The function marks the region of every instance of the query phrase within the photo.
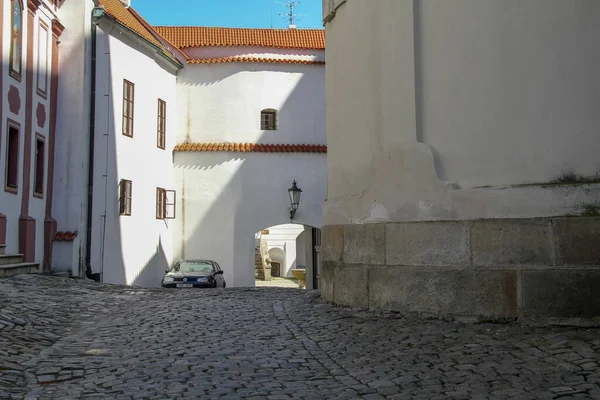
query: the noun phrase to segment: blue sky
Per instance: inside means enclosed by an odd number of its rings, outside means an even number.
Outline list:
[[[287,2],[287,0],[132,0],[131,4],[151,25],[215,26],[230,27],[265,28],[286,28],[289,23],[278,13],[286,13],[287,9],[277,2]],[[296,24],[298,28],[322,28],[322,0],[300,0],[295,9],[295,13],[305,14]]]

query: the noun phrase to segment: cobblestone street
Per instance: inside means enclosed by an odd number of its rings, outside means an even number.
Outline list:
[[[231,398],[282,399],[294,398],[319,399],[353,398],[376,399],[505,399],[600,398],[600,330],[562,327],[544,328],[488,324],[468,325],[437,320],[426,320],[338,308],[323,303],[317,293],[285,288],[264,288],[204,290],[143,289],[93,283],[74,279],[29,275],[0,280],[0,399],[55,399],[97,398],[122,399]]]

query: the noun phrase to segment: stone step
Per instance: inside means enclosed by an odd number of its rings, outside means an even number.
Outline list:
[[[6,254],[5,253],[5,246],[6,248],[5,244],[0,244],[0,255]]]
[[[14,264],[4,264],[0,265],[0,278],[8,277],[21,274],[36,274],[40,273],[39,264],[35,263],[18,263]]]
[[[15,264],[22,263],[24,258],[22,254],[11,255],[1,254],[0,257],[0,265],[11,264]]]

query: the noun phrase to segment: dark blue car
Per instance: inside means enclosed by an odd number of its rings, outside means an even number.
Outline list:
[[[223,272],[217,262],[212,260],[180,260],[172,266],[171,270],[167,270],[162,282],[162,287],[169,288],[209,288],[226,287],[226,283],[223,276]]]

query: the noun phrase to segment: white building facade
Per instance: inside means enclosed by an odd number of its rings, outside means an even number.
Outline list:
[[[66,1],[59,10],[67,19],[78,22],[66,38],[69,51],[64,63],[65,72],[73,73],[72,79],[61,81],[61,99],[67,104],[75,104],[74,110],[66,108],[59,113],[58,123],[62,130],[57,149],[64,156],[59,158],[56,180],[55,210],[59,232],[54,244],[53,269],[112,283],[146,286],[158,286],[165,271],[172,264],[173,226],[176,215],[172,155],[177,130],[176,103],[176,74],[183,66],[176,56],[163,46],[150,26],[130,7],[118,0],[100,0],[85,2]]]
[[[290,221],[288,190],[295,179],[303,191],[299,208],[294,218],[294,223],[320,228],[322,223],[322,205],[326,195],[326,151],[324,97],[324,35],[322,30],[272,30],[158,27],[156,31],[188,55],[186,66],[178,75],[177,90],[180,129],[174,155],[178,198],[174,251],[175,258],[207,258],[216,260],[223,267],[227,286],[254,286],[254,234],[261,230]],[[210,43],[205,43],[207,37],[213,38]]]
[[[564,2],[559,0],[493,1],[381,0],[373,3],[359,0],[323,0],[328,45],[327,70],[328,199],[324,209],[323,248],[324,252],[323,297],[339,304],[441,315],[507,319],[552,319],[575,323],[600,317],[600,304],[594,288],[600,284],[599,222],[600,188],[598,153],[600,141],[597,131],[600,115],[596,109],[600,84],[596,72],[600,64],[597,49],[599,6],[595,0]]]
[[[0,153],[4,189],[0,194],[0,255],[6,253],[44,271],[65,273],[110,283],[158,287],[166,269],[180,258],[211,258],[223,267],[228,286],[254,286],[254,233],[290,221],[288,190],[295,179],[304,192],[293,222],[319,229],[322,223],[322,205],[326,195],[326,176],[324,31],[295,29],[153,28],[134,9],[128,0],[2,0],[0,9],[2,54],[5,60],[0,81],[2,95]]]

